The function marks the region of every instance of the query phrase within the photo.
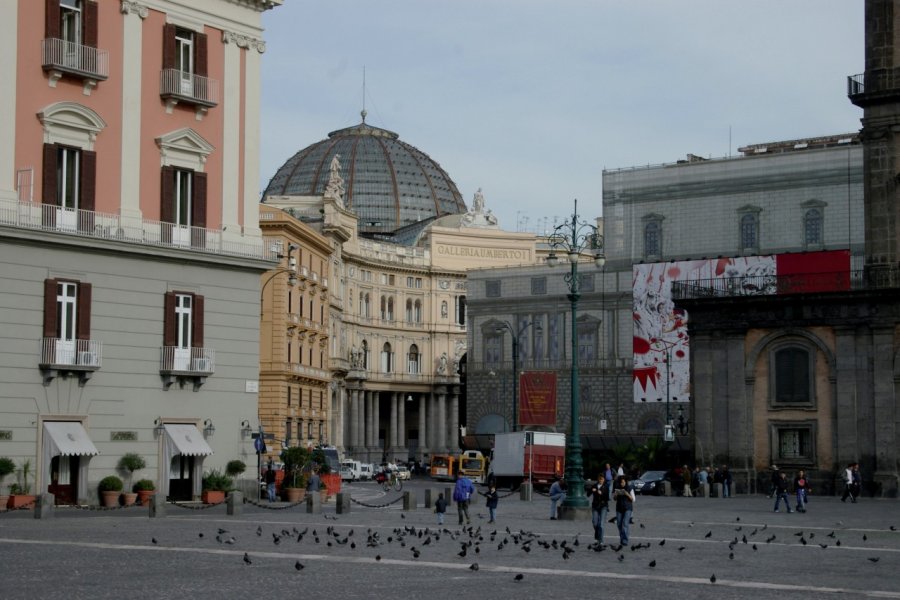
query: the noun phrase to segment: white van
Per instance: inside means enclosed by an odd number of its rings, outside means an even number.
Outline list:
[[[374,475],[374,465],[370,463],[360,463],[359,468],[359,479],[365,481],[369,481],[373,479]]]
[[[340,471],[342,480],[349,481],[356,481],[361,479],[361,462],[350,459],[346,459],[341,462]]]

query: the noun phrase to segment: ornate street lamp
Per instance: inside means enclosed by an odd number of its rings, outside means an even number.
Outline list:
[[[505,320],[494,330],[498,333],[502,333],[505,328],[510,332],[512,339],[513,381],[512,426],[511,431],[516,432],[518,425],[518,404],[519,400],[518,395],[518,347],[519,339],[528,327],[533,325],[537,332],[541,331],[540,323],[536,323],[533,321],[525,322],[517,332],[509,322]]]
[[[576,198],[575,209],[570,219],[557,226],[547,240],[551,250],[547,258],[548,265],[553,266],[560,262],[556,252],[566,254],[570,265],[570,271],[564,277],[570,292],[567,297],[571,304],[571,423],[570,432],[566,442],[566,467],[565,478],[567,486],[567,494],[562,506],[564,515],[568,510],[573,515],[580,510],[584,511],[590,507],[584,488],[583,465],[579,423],[579,396],[577,338],[577,304],[580,297],[580,283],[578,273],[579,262],[583,254],[592,256],[597,267],[603,267],[605,260],[602,237],[595,226],[579,218]]]

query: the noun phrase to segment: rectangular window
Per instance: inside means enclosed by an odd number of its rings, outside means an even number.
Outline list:
[[[174,224],[185,227],[191,227],[192,175],[191,171],[175,169],[175,202],[174,213],[175,217]]]
[[[595,290],[594,274],[589,273],[587,274],[579,274],[579,290],[583,293],[594,292]]]
[[[502,337],[493,333],[484,337],[484,362],[489,366],[496,366],[501,362],[502,356]]]
[[[175,346],[179,348],[191,348],[192,319],[192,301],[193,299],[191,295],[176,294],[175,298],[176,302],[175,308],[176,318],[176,342]]]
[[[79,209],[79,193],[80,153],[78,149],[59,146],[58,151],[57,176],[57,206],[72,209]]]
[[[175,67],[180,73],[182,93],[189,96],[193,96],[193,75],[195,71],[194,62],[194,35],[192,31],[176,27],[175,42],[176,51],[175,56]]]
[[[532,277],[531,280],[531,295],[543,295],[547,293],[546,282],[546,277]]]
[[[501,280],[486,280],[485,283],[485,296],[489,298],[501,297]]]
[[[406,283],[407,287],[411,288],[414,287],[414,278],[412,277],[407,277]]]
[[[785,428],[778,430],[779,439],[778,444],[779,459],[787,461],[794,459],[811,459],[811,431],[807,428]]]
[[[57,287],[57,338],[66,341],[71,341],[76,339],[77,298],[77,284],[70,282],[58,282]]]
[[[82,44],[82,7],[81,0],[59,0],[60,12],[60,38],[73,44]]]
[[[594,362],[596,355],[596,328],[592,327],[578,327],[578,359],[581,364]]]
[[[44,283],[44,324],[43,337],[72,343],[71,348],[74,352],[74,340],[90,340],[91,284],[75,281],[64,281],[53,279],[47,279]]]
[[[810,372],[811,354],[806,348],[789,347],[777,350],[774,354],[774,367],[775,380],[774,399],[776,403],[793,404],[807,404],[811,402],[811,387]]]
[[[548,314],[548,333],[549,359],[553,361],[561,359],[560,352],[560,325],[562,316],[558,314]]]

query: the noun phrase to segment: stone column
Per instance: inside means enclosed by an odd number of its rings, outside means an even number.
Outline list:
[[[396,450],[398,446],[398,417],[397,394],[394,392],[389,395],[390,405],[389,443],[386,439],[386,441],[389,445],[389,453],[393,454]]]
[[[427,427],[428,425],[427,418],[426,404],[429,393],[422,393],[419,397],[419,411],[418,426],[419,430],[418,451],[418,456],[420,459],[424,458],[424,454],[428,452],[428,442]]]
[[[140,152],[142,137],[141,129],[142,87],[142,33],[143,21],[150,15],[147,7],[137,2],[123,2],[120,7],[123,16],[123,57],[121,89],[122,90],[121,139],[122,144],[120,194],[121,203],[120,212],[124,227],[135,227],[140,231],[142,213],[140,207],[141,184],[140,179]],[[9,54],[4,53],[4,57],[9,58]]]
[[[380,392],[374,391],[370,393],[371,397],[370,402],[369,427],[371,434],[371,440],[369,446],[370,452],[370,456],[373,456],[376,461],[380,462],[382,450],[379,447],[379,428],[380,406]]]
[[[451,451],[455,451],[459,449],[459,444],[458,442],[460,433],[459,426],[459,406],[458,389],[454,387],[451,393],[449,413],[449,424],[450,422],[448,444]]]
[[[437,448],[439,452],[445,452],[448,450],[447,443],[447,426],[446,395],[444,390],[438,391],[437,422]]]
[[[350,445],[352,448],[354,453],[358,452],[359,445],[359,422],[358,418],[359,404],[359,390],[350,390],[350,407],[348,416],[350,421]]]
[[[408,447],[408,441],[405,416],[406,412],[406,400],[405,395],[401,392],[397,392],[398,402],[398,446],[402,454],[402,459],[405,460],[409,458]]]
[[[862,456],[871,455],[875,457],[873,477],[876,482],[881,482],[881,495],[885,496],[889,491],[896,492],[898,486],[897,461],[897,409],[894,392],[894,327],[872,327],[872,334],[873,364],[872,362],[873,376],[872,405],[867,414],[860,414],[861,422],[871,422],[874,435],[860,448]]]
[[[224,74],[222,83],[222,106],[223,116],[221,158],[222,162],[221,223],[224,235],[233,239],[238,238],[241,230],[239,212],[241,191],[240,186],[241,162],[243,158],[240,154],[243,132],[240,128],[241,120],[241,110],[244,106],[241,87],[242,55],[243,51],[238,44],[246,46],[246,39],[231,32],[223,32]]]

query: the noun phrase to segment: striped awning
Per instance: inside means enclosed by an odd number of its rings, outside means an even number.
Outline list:
[[[99,454],[82,424],[75,421],[53,421],[44,423],[44,427],[49,443],[50,456],[93,456]]]
[[[175,447],[177,451],[172,453],[172,455],[179,454],[186,456],[206,456],[214,454],[212,450],[197,427],[192,424],[165,424],[164,426],[169,440]]]

